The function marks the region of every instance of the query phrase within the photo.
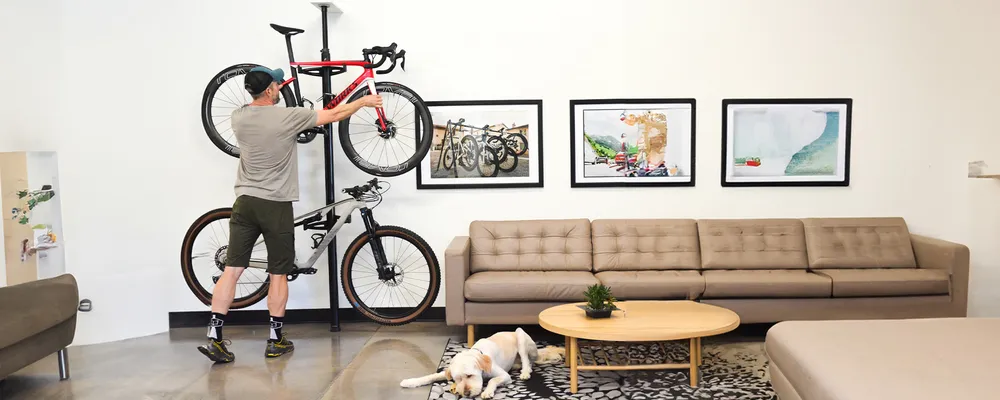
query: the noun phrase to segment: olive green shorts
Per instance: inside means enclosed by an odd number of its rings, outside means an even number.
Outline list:
[[[230,235],[227,253],[227,265],[235,267],[249,267],[252,255],[255,260],[262,255],[259,248],[255,249],[255,245],[259,237],[263,235],[267,261],[267,272],[271,274],[286,274],[293,271],[295,255],[294,242],[294,220],[292,203],[273,201],[245,195],[238,197],[234,203],[230,223]]]

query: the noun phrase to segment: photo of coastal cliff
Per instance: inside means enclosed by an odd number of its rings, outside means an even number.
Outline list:
[[[731,186],[847,186],[849,182],[850,124],[851,100],[847,99],[769,99],[765,100],[724,100],[724,122],[723,153],[725,167],[722,185]]]

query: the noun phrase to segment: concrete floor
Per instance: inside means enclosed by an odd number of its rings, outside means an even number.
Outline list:
[[[449,338],[462,340],[466,331],[461,327],[448,327],[439,322],[417,322],[399,327],[384,327],[371,323],[344,323],[340,333],[330,333],[326,324],[286,325],[285,331],[297,347],[294,352],[281,358],[268,360],[262,355],[268,332],[266,326],[230,326],[225,328],[224,335],[233,342],[229,349],[237,355],[234,363],[214,365],[195,349],[205,342],[205,328],[184,328],[157,335],[104,344],[69,347],[71,380],[59,382],[55,355],[50,356],[7,378],[0,387],[0,399],[74,399],[135,399],[139,400],[168,399],[414,399],[427,400],[430,388],[404,389],[398,386],[401,379],[434,373]]]

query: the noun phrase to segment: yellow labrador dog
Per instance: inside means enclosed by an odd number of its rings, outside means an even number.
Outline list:
[[[453,357],[448,367],[441,372],[417,378],[406,379],[400,382],[401,387],[413,388],[439,381],[454,381],[451,392],[468,396],[479,396],[485,399],[492,398],[498,387],[513,382],[508,372],[514,368],[518,360],[520,365],[520,379],[525,380],[529,379],[532,371],[532,363],[539,361],[558,361],[564,353],[563,349],[552,346],[539,350],[530,336],[519,327],[513,332],[499,332],[489,337],[478,340],[471,349],[462,351]],[[485,379],[489,379],[484,389],[483,384]]]

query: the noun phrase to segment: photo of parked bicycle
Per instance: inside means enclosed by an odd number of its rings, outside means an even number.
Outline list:
[[[451,188],[510,187],[538,187],[542,185],[541,156],[541,100],[505,100],[501,101],[469,101],[427,102],[434,125],[430,151],[418,167],[418,189]]]

